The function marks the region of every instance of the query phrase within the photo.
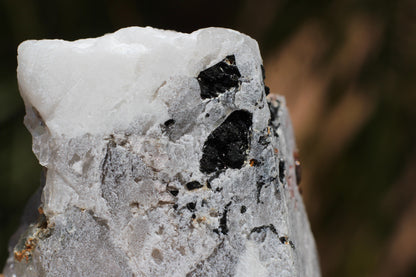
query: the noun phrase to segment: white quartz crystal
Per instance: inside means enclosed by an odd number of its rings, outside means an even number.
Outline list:
[[[261,63],[256,42],[246,36],[234,31],[216,28],[210,28],[187,34],[150,28],[129,27],[96,39],[83,39],[72,42],[57,40],[24,41],[18,48],[18,78],[20,91],[26,102],[35,107],[54,136],[76,137],[86,134],[108,134],[117,130],[124,130],[139,116],[154,117],[153,121],[168,119],[167,108],[158,92],[163,84],[176,77],[195,76],[206,67],[238,49],[250,55],[244,58],[244,62],[251,60]]]
[[[257,43],[247,36],[232,30],[217,28],[202,29],[189,34],[147,28],[131,27],[93,39],[84,39],[72,42],[57,40],[25,41],[18,48],[18,78],[20,91],[26,106],[25,124],[33,136],[33,150],[45,170],[41,198],[37,197],[27,209],[39,209],[38,219],[24,219],[19,234],[20,238],[12,243],[4,276],[297,276],[320,276],[315,244],[297,186],[294,153],[296,149],[288,113],[282,97],[267,97],[261,58]]]

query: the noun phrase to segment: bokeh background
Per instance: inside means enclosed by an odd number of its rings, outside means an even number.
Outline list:
[[[19,43],[28,39],[57,38],[69,40],[99,36],[126,26],[150,26],[187,32],[210,26],[230,27],[247,34],[258,40],[266,68],[266,82],[272,92],[285,95],[291,113],[301,157],[303,172],[301,187],[320,255],[323,276],[416,276],[416,39],[416,0],[338,0],[334,1],[278,0],[204,0],[99,1],[73,0],[0,0],[0,237],[0,272],[6,259],[8,239],[16,229],[25,203],[39,185],[40,168],[31,150],[31,137],[23,125],[24,108],[18,92],[15,74],[16,64],[16,49]]]

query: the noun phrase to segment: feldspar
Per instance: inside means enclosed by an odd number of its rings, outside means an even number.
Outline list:
[[[27,111],[25,123],[33,137],[33,150],[44,170],[41,192],[28,207],[29,213],[38,210],[37,218],[26,217],[10,249],[10,256],[4,271],[6,276],[311,276],[320,276],[316,249],[297,184],[294,153],[296,149],[289,117],[283,98],[270,95],[264,83],[264,71],[257,43],[247,36],[232,30],[209,28],[186,34],[149,28],[130,27],[95,39],[84,39],[72,42],[57,40],[25,41],[18,48],[18,83]]]

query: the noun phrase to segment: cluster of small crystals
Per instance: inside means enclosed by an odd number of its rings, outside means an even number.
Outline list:
[[[50,69],[60,67],[43,65],[41,60],[32,61],[28,52],[40,56],[56,44],[39,51],[35,42],[25,44],[19,51],[19,84],[27,109],[26,123],[34,138],[34,152],[47,171],[42,197],[40,220],[30,225],[13,248],[5,270],[5,276],[156,276],[320,276],[314,242],[296,183],[295,161],[293,155],[295,148],[289,117],[282,98],[269,96],[259,52],[255,41],[234,31],[214,28],[200,30],[189,35],[146,28],[130,28],[98,39],[75,42],[68,55],[83,52],[94,56],[90,47],[108,41],[120,47],[102,47],[97,56],[110,51],[116,57],[140,52],[139,62],[130,62],[127,66],[112,59],[108,66],[113,66],[114,75],[107,81],[102,75],[80,80],[66,83],[67,75],[58,76],[61,91],[45,102],[35,97],[44,97],[36,88],[50,89],[43,74],[32,68]],[[70,111],[65,105],[83,105],[79,101],[99,96],[95,81],[111,82],[113,78],[120,78],[118,68],[128,75],[110,97],[104,93],[97,111],[91,110],[95,103],[86,103],[87,109],[72,106]],[[141,89],[129,74],[135,75],[152,79]],[[132,37],[147,34],[149,42],[139,44]],[[183,60],[160,60],[181,53]],[[91,94],[77,98],[87,87]],[[98,66],[91,57],[91,72]],[[77,123],[81,115],[88,118],[84,123]],[[162,53],[161,48],[174,50]]]

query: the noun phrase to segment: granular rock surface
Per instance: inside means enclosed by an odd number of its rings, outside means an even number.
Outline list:
[[[298,188],[294,156],[296,148],[289,116],[283,98],[270,95],[264,83],[264,72],[257,42],[235,31],[218,28],[201,29],[191,34],[185,34],[148,28],[131,27],[97,38],[70,42],[55,40],[28,41],[21,44],[18,53],[18,82],[27,112],[25,123],[33,137],[33,150],[44,170],[41,197],[37,195],[28,209],[39,210],[38,218],[25,219],[10,248],[10,256],[4,271],[6,276],[299,276],[320,276],[319,265],[314,241]]]

